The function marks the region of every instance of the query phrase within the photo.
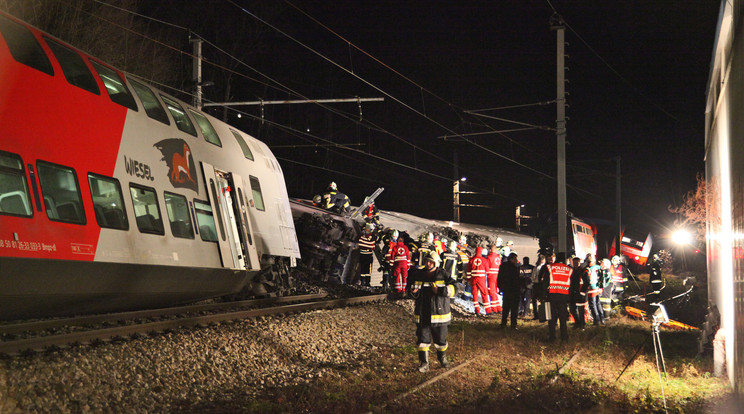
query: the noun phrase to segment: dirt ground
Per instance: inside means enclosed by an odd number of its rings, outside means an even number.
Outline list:
[[[709,351],[698,355],[699,331],[678,331],[662,328],[659,335],[667,376],[654,351],[652,329],[649,323],[629,318],[619,310],[604,326],[575,329],[569,324],[570,339],[566,342],[547,343],[547,324],[520,318],[518,330],[499,330],[500,316],[489,318],[457,315],[449,330],[449,354],[452,364],[449,369],[440,368],[432,351],[432,369],[426,373],[418,373],[414,333],[385,349],[364,355],[361,361],[334,369],[333,374],[308,384],[272,390],[246,406],[247,411],[278,412],[402,412],[471,413],[494,412],[525,413],[581,413],[665,412],[693,413],[726,412],[727,407],[736,409],[736,402],[730,398],[728,382],[712,376],[712,357]],[[702,320],[707,296],[700,286],[678,304],[669,302],[670,315],[693,325]],[[669,278],[664,297],[671,297],[688,289],[679,278]],[[641,274],[635,288],[631,287],[628,296],[642,292],[644,282]],[[401,305],[407,313],[412,305],[401,299]]]

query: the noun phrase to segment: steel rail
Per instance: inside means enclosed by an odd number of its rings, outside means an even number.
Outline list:
[[[261,306],[276,303],[281,303],[319,299],[326,297],[327,293],[302,295],[286,296],[239,301],[192,305],[116,313],[85,316],[20,323],[14,324],[0,325],[0,335],[34,332],[56,328],[75,326],[79,326],[109,322],[115,322],[123,320],[140,319],[182,314],[193,312],[211,311],[228,308],[256,306]]]
[[[51,347],[62,347],[99,341],[103,341],[135,335],[181,328],[205,325],[221,322],[250,318],[260,316],[282,314],[337,307],[383,300],[389,295],[384,294],[304,303],[207,315],[110,328],[18,340],[8,341],[0,343],[0,354],[17,355],[26,351],[39,351]]]

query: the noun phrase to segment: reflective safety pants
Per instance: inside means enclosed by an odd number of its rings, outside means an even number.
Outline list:
[[[447,340],[448,324],[418,323],[416,333],[418,351],[428,351],[433,340],[434,345],[437,351],[446,351],[448,346]]]
[[[395,290],[398,292],[403,292],[406,286],[408,273],[408,263],[404,261],[400,261],[395,263],[393,270],[393,277],[395,281]]]
[[[604,312],[604,319],[609,319],[612,306],[611,302],[612,298],[613,285],[611,282],[608,286],[604,287],[600,296],[600,301],[602,308]]]
[[[479,299],[479,295],[483,305],[483,307],[486,313],[487,314],[491,313],[490,301],[487,289],[486,282],[486,277],[482,276],[478,277],[471,277],[472,291],[473,301],[476,315],[480,314]]]
[[[498,293],[497,286],[497,274],[492,276],[487,276],[487,280],[489,300],[489,309],[486,309],[487,313],[497,313],[502,311],[502,302],[501,297]]]

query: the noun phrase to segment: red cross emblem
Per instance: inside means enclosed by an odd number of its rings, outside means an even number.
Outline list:
[[[473,265],[477,267],[481,266],[482,262],[481,259],[477,258],[473,260]]]
[[[399,255],[403,255],[405,253],[405,249],[403,248],[398,248],[397,253]]]

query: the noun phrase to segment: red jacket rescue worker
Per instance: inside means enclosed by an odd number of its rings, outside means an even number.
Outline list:
[[[502,262],[502,257],[494,243],[490,247],[490,251],[486,259],[489,266],[487,273],[487,286],[489,297],[489,311],[487,308],[487,313],[495,313],[502,312],[502,302],[500,294],[499,296],[498,280],[498,276]]]
[[[468,266],[468,277],[472,286],[472,294],[475,313],[476,316],[480,316],[479,295],[486,313],[490,315],[491,311],[490,301],[488,295],[486,279],[489,266],[487,259],[483,256],[483,252],[488,252],[488,250],[480,246],[476,248],[476,253],[471,259]]]
[[[402,239],[399,239],[392,255],[392,259],[393,277],[395,281],[395,286],[396,292],[403,292],[406,286],[408,274],[408,270],[410,266],[410,256],[408,248]]]
[[[445,354],[448,347],[447,336],[448,326],[451,320],[450,299],[456,295],[456,280],[447,274],[445,270],[439,267],[440,261],[439,255],[435,252],[430,252],[426,255],[424,269],[413,270],[407,288],[408,292],[415,298],[415,308],[414,313],[417,326],[416,332],[419,361],[418,371],[425,372],[429,370],[429,360],[428,355],[432,340],[437,351],[437,357],[442,367],[446,368],[449,364]]]
[[[549,332],[548,341],[551,342],[556,339],[555,333],[557,321],[560,321],[561,340],[564,341],[568,340],[568,331],[567,327],[570,277],[572,271],[571,267],[565,264],[565,253],[559,253],[557,258],[555,254],[550,255],[558,260],[553,263],[545,265],[540,275],[540,284],[548,287],[548,296],[551,312],[551,317],[548,323]]]

